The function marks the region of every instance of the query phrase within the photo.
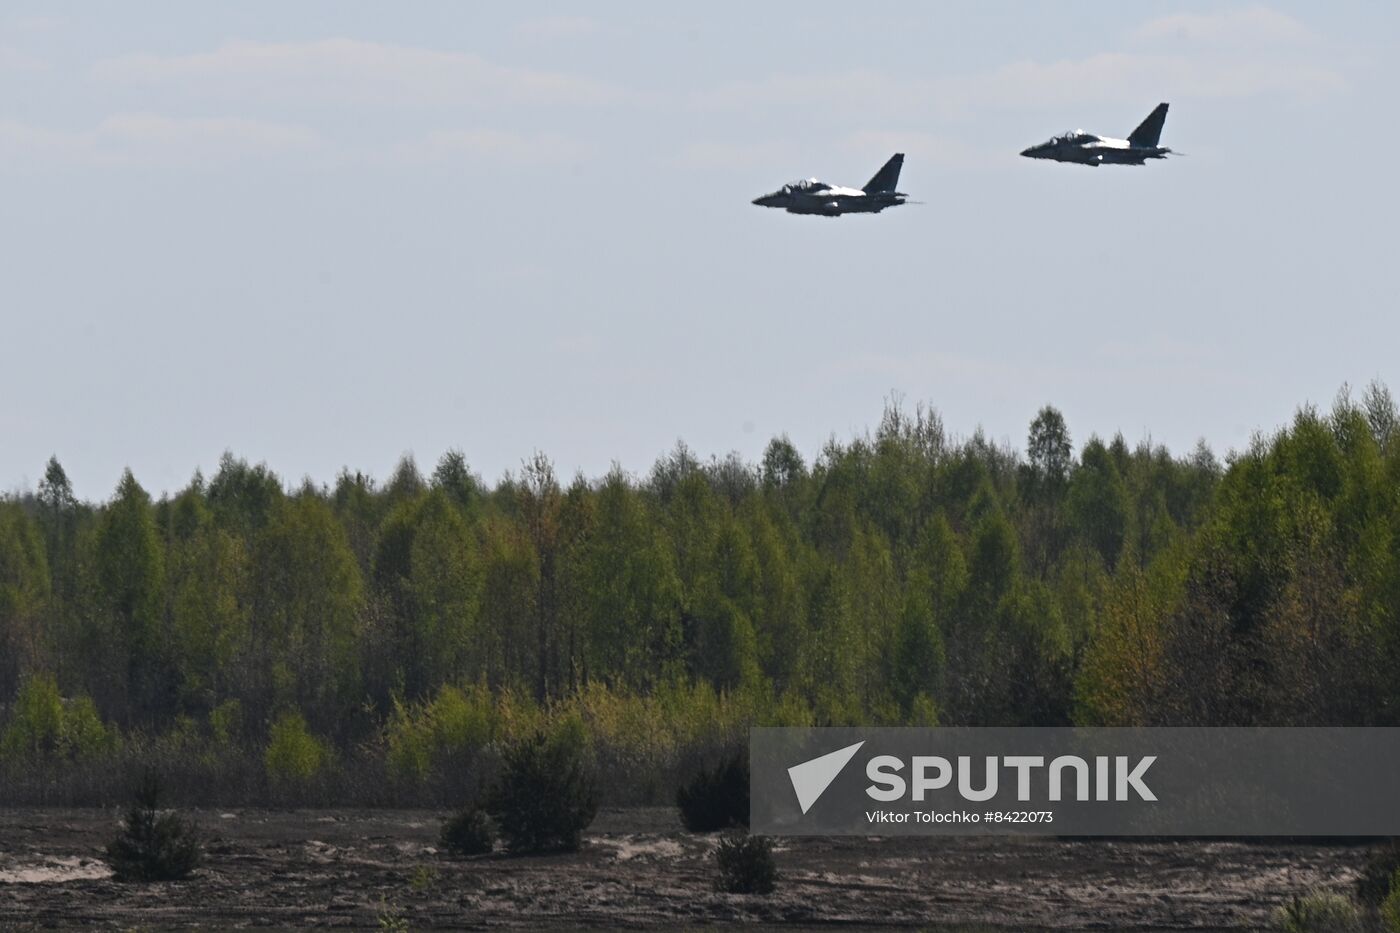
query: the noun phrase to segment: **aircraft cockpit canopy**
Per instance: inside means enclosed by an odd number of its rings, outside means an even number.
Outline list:
[[[1098,141],[1099,137],[1086,132],[1081,129],[1077,129],[1073,131],[1068,131],[1051,139],[1049,144],[1056,145],[1068,143],[1081,143]]]
[[[801,192],[816,189],[824,188],[826,186],[814,177],[796,181],[784,186],[784,192]]]

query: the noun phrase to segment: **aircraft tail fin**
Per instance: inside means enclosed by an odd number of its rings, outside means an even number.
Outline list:
[[[887,162],[864,187],[865,193],[883,193],[896,191],[899,177],[904,159],[904,153],[896,153]]]
[[[1144,121],[1129,135],[1128,140],[1133,146],[1154,147],[1158,145],[1168,110],[1169,103],[1160,103]]]

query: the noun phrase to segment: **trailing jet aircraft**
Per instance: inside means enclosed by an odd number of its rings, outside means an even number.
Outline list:
[[[1090,165],[1111,164],[1143,165],[1147,159],[1162,159],[1173,150],[1158,145],[1169,105],[1161,102],[1152,112],[1129,136],[1126,140],[1099,136],[1079,130],[1054,137],[1045,143],[1025,149],[1021,156]]]
[[[908,195],[895,191],[905,155],[897,152],[862,189],[829,185],[812,178],[786,185],[778,191],[754,199],[752,203],[759,206],[781,208],[791,213],[836,216],[848,213],[878,213],[886,208],[906,203]]]

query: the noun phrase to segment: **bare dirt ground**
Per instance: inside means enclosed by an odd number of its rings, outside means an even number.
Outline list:
[[[1234,930],[1264,928],[1274,907],[1298,892],[1349,887],[1365,857],[1362,847],[1290,843],[1070,841],[1005,837],[925,839],[810,838],[778,840],[779,889],[769,898],[719,894],[712,891],[714,836],[685,833],[669,809],[627,809],[600,813],[581,853],[523,858],[492,856],[465,861],[443,859],[436,847],[442,813],[422,811],[199,811],[194,814],[207,837],[207,862],[192,881],[129,886],[112,882],[98,856],[117,825],[115,810],[0,810],[0,930],[88,927],[119,929],[336,927],[354,929],[490,928],[695,928],[739,923],[799,930],[811,927],[1045,930]]]

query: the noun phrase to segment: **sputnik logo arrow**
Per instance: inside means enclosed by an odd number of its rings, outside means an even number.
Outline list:
[[[802,763],[789,768],[788,772],[799,802],[802,813],[805,814],[841,772],[865,742],[860,742]]]

